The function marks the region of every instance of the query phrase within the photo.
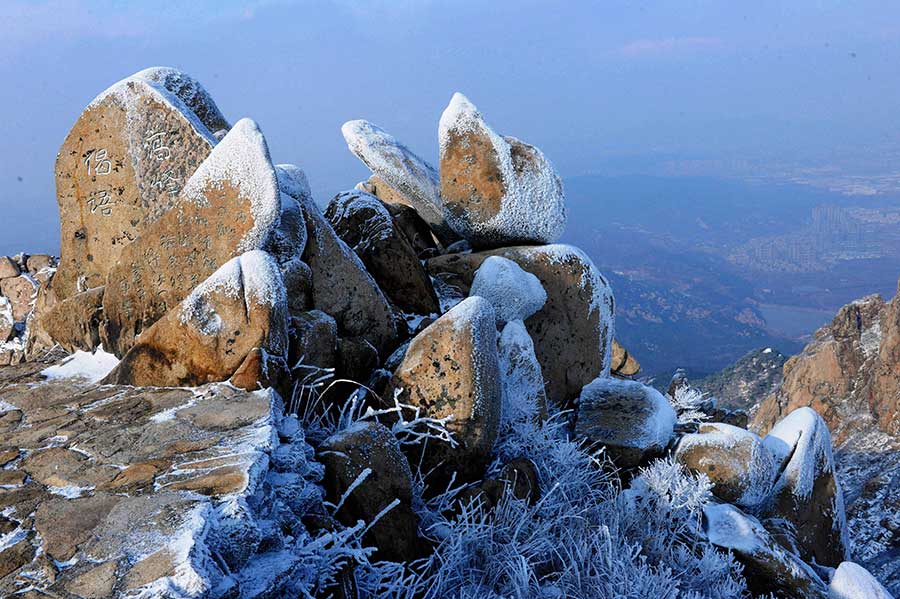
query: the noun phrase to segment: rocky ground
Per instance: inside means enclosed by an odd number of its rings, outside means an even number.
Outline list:
[[[64,142],[55,165],[63,252],[33,274],[19,274],[36,257],[23,255],[4,263],[23,292],[9,294],[18,364],[0,370],[0,591],[25,597],[269,598],[274,597],[632,597],[637,598],[890,597],[875,578],[852,560],[850,531],[832,450],[830,423],[842,443],[850,438],[831,413],[783,401],[762,404],[757,414],[764,438],[746,429],[747,413],[725,409],[680,379],[663,392],[636,380],[640,365],[615,339],[615,298],[607,280],[580,248],[556,243],[566,226],[565,194],[557,171],[538,148],[495,131],[469,99],[454,93],[438,124],[440,167],[435,169],[382,129],[365,121],[350,121],[341,129],[349,148],[372,170],[372,178],[334,196],[323,212],[313,199],[302,168],[273,162],[262,129],[248,118],[230,125],[200,84],[172,68],[144,70],[110,87],[86,107]],[[859,342],[868,357],[876,345],[869,326]]]

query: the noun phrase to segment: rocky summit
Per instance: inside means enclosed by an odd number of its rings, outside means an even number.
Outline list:
[[[349,121],[340,130],[349,148],[372,172],[364,182],[317,202],[301,166],[274,161],[261,127],[248,117],[229,122],[200,83],[174,68],[151,68],[118,82],[87,105],[63,143],[56,165],[61,242],[59,259],[40,253],[0,257],[0,597],[215,599],[511,597],[878,598],[897,588],[894,530],[899,530],[894,458],[848,459],[866,424],[895,443],[898,305],[872,297],[847,307],[801,356],[787,361],[783,385],[755,409],[754,430],[747,430],[746,401],[765,386],[718,386],[719,403],[678,375],[666,391],[637,380],[641,363],[615,340],[615,299],[609,281],[580,248],[556,243],[566,227],[565,193],[555,168],[539,148],[495,132],[471,102],[458,92],[436,122],[440,166],[436,170],[384,130],[364,120]]]

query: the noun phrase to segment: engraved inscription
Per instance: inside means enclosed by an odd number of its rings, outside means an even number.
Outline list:
[[[87,169],[88,176],[105,176],[110,174],[112,170],[112,162],[108,154],[108,150],[104,148],[97,150],[89,150],[83,160]]]
[[[90,193],[87,199],[87,204],[91,214],[99,214],[107,217],[112,215],[115,204],[109,189],[95,190]]]

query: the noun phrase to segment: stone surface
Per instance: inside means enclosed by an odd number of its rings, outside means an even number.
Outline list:
[[[283,423],[279,402],[270,391],[250,393],[222,384],[189,389],[152,389],[92,386],[73,379],[41,381],[40,370],[48,365],[35,363],[0,368],[0,438],[5,446],[16,448],[16,465],[22,477],[0,491],[0,596],[33,596],[15,594],[32,587],[34,596],[110,599],[127,595],[165,599],[220,595],[224,584],[235,585],[247,599],[286,596],[292,583],[303,583],[306,545],[312,539],[299,523],[311,508],[325,512],[317,486],[303,477],[315,478],[305,460],[313,450],[304,444],[302,432],[278,435]]]
[[[20,269],[18,265],[13,259],[8,256],[0,256],[0,280],[13,277],[19,276],[20,272]]]
[[[755,594],[775,593],[777,597],[788,599],[828,599],[828,593],[824,583],[812,568],[777,543],[757,520],[728,504],[704,506],[703,526],[709,539],[714,545],[731,552],[744,567],[744,576],[751,591]]]
[[[780,474],[775,483],[771,503],[764,512],[766,516],[784,519],[795,528],[793,540],[803,560],[834,568],[849,557],[849,541],[843,494],[836,475],[829,430],[823,419],[812,408],[799,408],[780,421],[763,440],[764,445],[774,455]]]
[[[480,112],[461,94],[456,92],[441,117],[439,128],[440,158],[440,192],[446,221],[455,232],[475,245],[496,247],[521,243],[553,243],[563,234],[567,216],[561,179],[552,165],[537,148],[511,137],[501,137],[486,124]]]
[[[545,385],[540,366],[535,355],[533,343],[523,323],[519,319],[506,324],[498,340],[499,367],[502,392],[502,422],[507,425],[525,421],[540,422],[547,414]]]
[[[38,317],[39,323],[35,325],[41,327],[52,341],[70,353],[77,350],[92,351],[100,345],[100,329],[102,314],[102,303],[106,286],[102,286],[78,293],[54,305]]]
[[[15,319],[12,311],[12,307],[8,299],[4,297],[0,297],[0,344],[10,339],[14,335]]]
[[[545,246],[520,246],[467,254],[448,254],[428,260],[427,267],[432,276],[459,290],[464,296],[468,294],[476,271],[487,256],[498,255],[516,262],[523,270],[537,276],[547,294],[547,301],[539,311],[524,322],[534,343],[536,355],[541,365],[549,399],[561,406],[570,406],[583,387],[595,378],[609,373],[614,320],[614,301],[612,292],[606,280],[582,250],[566,245]]]
[[[257,347],[283,360],[287,357],[287,305],[284,288],[277,265],[270,255],[261,251],[252,251],[230,260],[192,291],[189,296],[143,333],[117,366],[105,379],[107,383],[143,386],[188,386],[226,380],[240,367],[248,353]]]
[[[455,236],[445,222],[440,194],[440,183],[438,171],[413,153],[404,145],[378,126],[362,119],[346,122],[342,127],[342,133],[349,148],[374,174],[379,180],[389,186],[392,193],[385,193],[376,182],[375,194],[387,202],[398,202],[411,205],[431,227],[437,236],[445,242],[455,240]]]
[[[514,262],[501,256],[489,256],[481,264],[475,274],[470,291],[470,295],[476,295],[486,299],[493,305],[500,325],[515,320],[525,320],[542,308],[547,301],[547,294],[537,276],[525,271]]]
[[[367,339],[382,357],[387,356],[393,349],[397,334],[397,330],[391,307],[386,297],[360,259],[339,237],[313,201],[300,202],[309,236],[302,258],[312,271],[312,306],[332,316],[337,323],[339,335],[347,337],[361,337]]]
[[[383,198],[379,197],[385,204],[393,219],[395,225],[406,238],[420,259],[426,259],[438,255],[438,245],[430,227],[418,214],[414,208],[401,204],[394,204],[388,203]]]
[[[241,253],[266,247],[278,222],[281,209],[280,192],[265,140],[253,120],[241,119],[190,178],[174,206],[156,221],[143,227],[142,235],[124,250],[117,265],[109,273],[103,306],[105,324],[101,333],[105,348],[121,358],[134,343],[136,337],[187,296],[190,291],[222,265]]]
[[[618,341],[614,339],[612,344],[611,371],[615,376],[629,377],[637,375],[640,371],[640,364]]]
[[[398,504],[388,512],[366,533],[365,542],[378,549],[377,558],[395,561],[407,561],[421,557],[424,542],[418,537],[418,518],[412,508],[413,492],[412,473],[396,439],[386,426],[372,422],[362,422],[325,440],[317,450],[317,459],[326,467],[323,482],[326,499],[337,506],[352,485],[352,489],[334,515],[348,527],[360,520],[370,524],[378,514],[396,500]],[[363,482],[354,485],[361,477]]]
[[[578,401],[574,434],[576,438],[604,446],[608,455],[619,468],[633,468],[643,464],[648,459],[662,453],[672,437],[676,418],[675,413],[664,396],[651,387],[634,381],[605,377],[596,379],[584,387]]]
[[[55,258],[47,254],[36,254],[28,256],[26,262],[27,270],[30,274],[34,275],[43,270],[56,267],[56,262]]]
[[[416,314],[431,314],[439,311],[438,300],[427,272],[407,239],[396,227],[390,213],[380,200],[368,193],[357,191],[339,193],[328,205],[325,214],[337,234],[357,255],[388,298],[404,312]]]
[[[59,269],[54,284],[58,298],[64,299],[80,291],[105,284],[107,274],[116,263],[123,249],[140,235],[146,226],[158,220],[174,203],[188,179],[210,152],[216,143],[211,133],[184,102],[157,81],[148,80],[142,72],[117,83],[94,99],[77,120],[60,149],[56,164],[57,197],[61,221],[61,252]]]
[[[706,475],[713,484],[712,493],[723,501],[751,509],[760,506],[768,497],[778,473],[774,458],[758,436],[743,429],[721,423],[701,423],[697,433],[684,435],[678,444],[675,454],[676,460],[690,470]]]
[[[847,561],[839,565],[832,576],[829,585],[829,599],[893,599],[892,595],[864,568],[855,563]]]
[[[494,310],[487,301],[476,296],[463,301],[433,323],[412,340],[400,365],[394,373],[386,397],[397,397],[400,402],[420,408],[423,416],[435,418],[452,418],[446,425],[458,446],[454,448],[445,443],[432,443],[426,450],[427,463],[432,465],[446,461],[445,471],[457,470],[463,478],[478,476],[487,464],[499,427],[501,412],[501,395]]]
[[[24,322],[27,318],[32,309],[35,300],[38,287],[34,280],[29,275],[21,275],[19,276],[0,280],[0,293],[8,299],[11,308],[13,319],[17,322]]]
[[[289,331],[290,343],[288,364],[293,368],[300,364],[321,369],[332,368],[336,365],[337,339],[337,322],[329,315],[317,309],[292,316]]]
[[[221,130],[230,130],[230,125],[222,114],[209,93],[197,80],[178,70],[170,67],[152,67],[139,72],[135,76],[160,85],[180,99],[197,117],[207,128],[211,132],[215,133]]]

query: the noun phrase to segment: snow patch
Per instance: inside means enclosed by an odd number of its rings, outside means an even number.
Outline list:
[[[864,568],[853,562],[845,561],[838,566],[833,575],[829,587],[829,598],[834,599],[893,599],[886,589]]]
[[[99,381],[107,375],[120,361],[112,354],[106,353],[101,346],[93,353],[86,352],[79,350],[60,363],[43,370],[41,374],[48,379],[56,379],[75,378],[84,379],[92,383]]]

